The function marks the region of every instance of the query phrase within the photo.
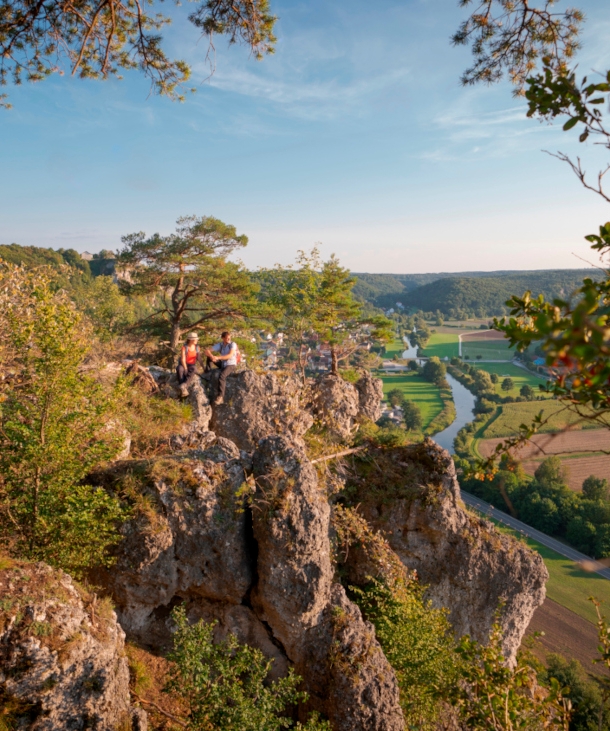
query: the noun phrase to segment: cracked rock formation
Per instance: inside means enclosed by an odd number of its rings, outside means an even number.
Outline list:
[[[0,705],[4,711],[2,718],[10,728],[37,731],[95,728],[101,731],[114,731],[118,728],[138,728],[142,731],[146,730],[146,713],[130,706],[128,663],[124,651],[124,634],[109,603],[76,587],[68,575],[40,563],[6,562],[0,572],[0,596],[3,600],[0,615]]]
[[[403,731],[404,723],[396,678],[376,639],[372,625],[363,620],[359,609],[348,600],[342,587],[332,582],[333,572],[330,556],[329,524],[330,516],[329,505],[319,486],[315,470],[303,453],[281,437],[270,437],[262,442],[253,458],[253,470],[258,482],[253,504],[254,535],[259,547],[258,582],[253,597],[253,605],[282,645],[310,694],[310,706],[326,714],[336,731],[368,730]]]
[[[354,385],[337,376],[327,375],[316,381],[312,388],[312,411],[317,420],[323,425],[334,438],[340,441],[348,441],[354,434],[357,428],[358,417],[360,412],[360,394]]]
[[[367,370],[355,384],[359,398],[359,415],[367,418],[375,422],[379,420],[382,412],[381,405],[383,397],[383,381],[379,378],[374,378]]]
[[[228,376],[223,405],[215,406],[210,428],[218,435],[231,440],[242,450],[253,452],[260,440],[270,435],[282,434],[289,438],[296,444],[303,445],[302,438],[306,431],[312,426],[313,418],[302,406],[302,386],[295,378],[291,377],[281,379],[273,373],[258,374],[250,370],[243,370]],[[211,397],[215,395],[218,372],[211,372],[208,387]]]
[[[391,547],[407,568],[416,570],[422,582],[428,586],[428,595],[435,606],[448,608],[450,620],[458,637],[466,634],[483,643],[487,641],[498,610],[503,633],[503,652],[510,661],[514,660],[522,638],[535,610],[544,600],[548,573],[541,556],[521,543],[497,531],[492,524],[473,515],[464,509],[452,459],[447,452],[428,439],[424,444],[378,452],[361,460],[358,475],[351,486],[353,504],[360,503],[359,511],[373,527],[383,532]],[[377,467],[370,464],[370,456],[374,457]]]

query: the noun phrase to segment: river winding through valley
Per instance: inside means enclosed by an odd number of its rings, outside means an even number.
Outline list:
[[[440,446],[454,454],[453,443],[458,432],[468,423],[474,419],[475,396],[452,376],[447,373],[446,378],[451,387],[456,410],[456,418],[450,426],[432,437]]]

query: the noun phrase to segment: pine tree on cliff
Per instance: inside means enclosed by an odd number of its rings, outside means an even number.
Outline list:
[[[367,317],[363,311],[363,305],[355,299],[352,291],[356,281],[347,268],[342,268],[336,256],[332,255],[328,261],[324,263],[320,274],[319,297],[319,311],[320,334],[329,342],[331,354],[331,374],[338,375],[339,362],[347,359],[372,338],[385,343],[393,338],[393,324],[384,316],[375,315]]]
[[[237,235],[235,227],[214,218],[189,216],[177,219],[176,233],[165,237],[155,234],[147,238],[143,232],[132,234],[122,238],[124,245],[117,262],[117,269],[126,273],[127,278],[121,282],[121,287],[127,294],[152,296],[152,314],[138,322],[135,327],[168,340],[171,351],[176,351],[185,332],[218,328],[245,317],[249,314],[252,303],[252,286],[248,273],[241,264],[229,261],[229,256],[237,250],[246,246],[248,241],[246,235]]]

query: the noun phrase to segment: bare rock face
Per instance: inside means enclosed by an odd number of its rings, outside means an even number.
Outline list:
[[[380,378],[375,378],[367,371],[355,384],[359,397],[359,414],[375,422],[381,418],[382,411],[381,404],[383,397],[383,382]]]
[[[188,392],[187,401],[191,407],[193,418],[194,426],[201,431],[207,431],[212,417],[212,408],[207,395],[203,388],[199,377],[196,375],[188,380],[186,386]]]
[[[429,439],[422,445],[397,449],[390,453],[374,455],[381,472],[365,474],[368,468],[364,464],[361,481],[353,499],[357,502],[363,497],[360,511],[372,526],[383,531],[391,547],[407,568],[416,570],[422,582],[429,586],[428,595],[435,605],[449,609],[449,618],[457,635],[467,634],[481,642],[487,641],[498,610],[501,604],[500,623],[503,629],[503,652],[513,662],[524,633],[536,608],[544,601],[548,573],[541,557],[519,542],[498,532],[492,524],[468,513],[463,506],[452,460],[448,453]],[[365,495],[375,493],[379,496],[373,501]]]
[[[333,572],[331,565],[329,531],[330,507],[323,492],[319,489],[315,469],[305,457],[304,452],[293,448],[287,440],[281,437],[272,437],[262,442],[253,459],[254,474],[258,478],[253,508],[253,527],[258,546],[259,581],[256,591],[256,601],[260,604],[264,617],[274,629],[274,633],[287,650],[290,657],[294,654],[294,642],[300,642],[300,633],[318,623],[321,614],[329,601]]]
[[[356,430],[358,417],[360,412],[360,394],[356,387],[338,376],[329,375],[321,378],[312,386],[312,410],[314,415],[339,442],[349,440]]]
[[[217,435],[232,440],[240,449],[250,452],[254,451],[259,441],[268,436],[280,433],[288,437],[296,444],[302,444],[301,438],[314,422],[311,415],[303,409],[301,402],[302,388],[299,382],[292,377],[282,380],[272,373],[258,374],[250,370],[244,370],[228,376],[224,404],[214,407],[211,428]],[[215,395],[217,372],[210,373],[209,389],[211,397]]]
[[[247,538],[247,524],[243,501],[238,494],[246,478],[239,451],[233,443],[221,438],[206,450],[142,463],[125,462],[104,476],[107,483],[118,483],[137,475],[141,486],[140,506],[134,519],[123,526],[124,541],[120,545],[116,565],[102,579],[114,597],[121,625],[135,637],[148,641],[148,635],[158,619],[166,620],[174,598],[196,596],[214,601],[239,604],[253,581],[253,549]]]
[[[0,701],[11,715],[2,717],[11,728],[38,731],[94,728],[100,731],[115,731],[119,728],[131,728],[133,719],[138,719],[140,729],[146,729],[146,713],[130,707],[129,672],[124,649],[124,634],[110,605],[76,587],[68,575],[42,564],[15,562],[0,570],[0,595],[2,610],[0,614]]]
[[[253,527],[259,550],[258,565],[258,583],[252,597],[254,609],[270,627],[276,640],[280,641],[310,695],[310,706],[326,714],[336,731],[403,731],[404,723],[396,678],[377,641],[371,624],[364,621],[358,608],[348,600],[341,586],[332,583],[333,569],[330,556],[329,524],[330,512],[327,500],[319,488],[315,471],[301,450],[293,448],[283,437],[270,437],[262,442],[253,458],[253,469],[258,482],[253,502]]]

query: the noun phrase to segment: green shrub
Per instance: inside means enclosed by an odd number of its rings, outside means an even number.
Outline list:
[[[448,697],[458,711],[461,721],[469,731],[568,731],[569,703],[562,697],[560,685],[556,679],[551,678],[548,688],[541,694],[534,668],[520,658],[515,668],[509,667],[502,652],[503,631],[497,623],[493,628],[488,645],[480,645],[466,637],[462,638],[458,651],[462,659],[461,682],[452,685]]]
[[[192,731],[278,731],[283,728],[305,731],[331,731],[330,725],[313,713],[306,724],[295,723],[287,716],[283,715],[288,707],[307,700],[307,694],[297,689],[301,681],[291,668],[287,677],[267,683],[272,661],[267,661],[260,650],[239,643],[235,636],[230,634],[223,642],[214,643],[213,638],[215,623],[207,624],[201,621],[189,627],[184,608],[179,606],[171,612],[176,628],[173,651],[169,658],[175,662],[168,688],[183,699],[189,711],[186,728]]]
[[[91,378],[79,372],[91,339],[91,330],[64,293],[55,289],[43,270],[28,271],[6,267],[0,273],[0,369],[15,376],[0,383],[0,492],[4,496],[0,505],[0,540],[16,554],[35,560],[43,560],[78,576],[93,564],[109,564],[108,548],[120,539],[115,525],[126,516],[119,502],[102,490],[83,483],[85,477],[94,466],[113,457],[121,449],[122,434],[111,426],[117,400]]]
[[[407,728],[416,728],[420,731],[436,728],[436,721],[442,709],[442,701],[449,689],[458,679],[458,657],[455,652],[455,643],[445,611],[433,608],[429,602],[423,599],[421,586],[414,581],[406,585],[401,582],[391,588],[378,581],[373,581],[366,589],[351,588],[352,592],[366,619],[372,622],[375,627],[377,637],[388,660],[394,669],[400,689],[400,697]]]

